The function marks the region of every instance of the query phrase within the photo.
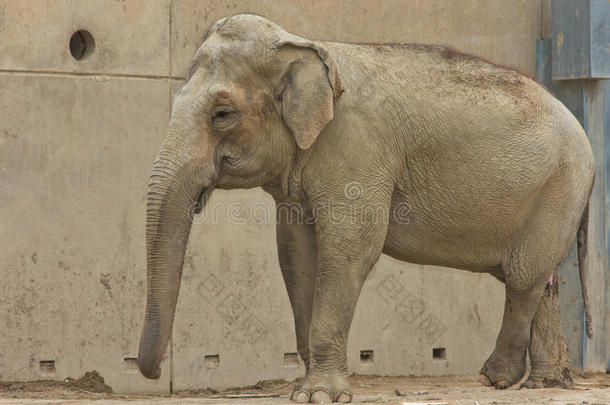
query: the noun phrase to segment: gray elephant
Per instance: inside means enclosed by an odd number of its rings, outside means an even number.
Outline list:
[[[294,314],[298,351],[306,366],[306,377],[290,396],[296,402],[351,402],[351,389],[347,379],[346,340],[358,298],[367,275],[383,253],[408,262],[490,273],[506,285],[505,311],[496,346],[481,370],[482,382],[500,388],[512,386],[525,375],[528,348],[532,370],[525,387],[570,383],[569,356],[560,328],[557,307],[557,282],[549,282],[579,229],[587,220],[586,209],[594,178],[594,160],[586,135],[574,116],[540,84],[517,72],[441,46],[403,45],[367,45],[312,41],[291,34],[261,16],[243,14],[215,21],[195,55],[187,79],[175,98],[168,134],[153,165],[147,200],[147,308],[137,364],[145,377],[159,378],[161,361],[171,333],[193,206],[201,207],[215,188],[225,189],[262,187],[278,203],[277,240],[280,264]],[[405,221],[404,208],[409,207],[409,216],[418,220]],[[586,229],[582,227],[580,241],[585,242]]]

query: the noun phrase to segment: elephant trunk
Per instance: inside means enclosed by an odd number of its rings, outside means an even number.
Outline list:
[[[164,355],[171,333],[179,289],[186,247],[191,226],[193,212],[201,209],[204,199],[213,185],[213,170],[206,170],[205,163],[201,156],[195,157],[189,156],[188,135],[184,136],[184,131],[179,130],[180,134],[173,133],[170,125],[170,133],[154,164],[150,180],[147,198],[146,231],[147,253],[147,299],[145,321],[139,347],[138,364],[140,370],[145,377],[155,379],[160,377],[160,364]]]

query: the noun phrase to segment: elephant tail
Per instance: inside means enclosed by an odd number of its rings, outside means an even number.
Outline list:
[[[593,332],[589,300],[587,281],[587,269],[588,271],[587,254],[588,226],[589,214],[589,203],[588,201],[583,213],[577,236],[578,262],[581,285],[585,315],[585,325],[586,335],[590,340],[593,336]]]

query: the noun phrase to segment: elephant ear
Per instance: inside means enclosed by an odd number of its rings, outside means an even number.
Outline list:
[[[283,88],[281,92],[281,109],[282,119],[292,132],[299,148],[306,150],[310,148],[322,130],[334,116],[334,100],[338,100],[344,90],[341,81],[336,63],[327,50],[319,44],[296,36],[291,34],[285,33],[283,37],[277,44],[278,48],[289,46],[304,48],[303,51],[313,50],[317,53],[318,63],[312,63],[308,58],[299,57],[291,61],[283,79]]]

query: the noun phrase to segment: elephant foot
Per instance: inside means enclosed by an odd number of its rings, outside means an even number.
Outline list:
[[[292,401],[299,403],[330,403],[335,402],[344,403],[348,403],[352,401],[351,385],[343,375],[323,375],[315,377],[308,375],[302,385],[296,385],[289,397]]]
[[[571,374],[570,369],[566,367],[558,373],[552,373],[545,375],[535,370],[528,377],[520,387],[520,389],[526,388],[529,389],[552,388],[558,388],[569,389],[573,387],[573,380]]]
[[[505,389],[519,382],[525,374],[526,368],[525,358],[520,365],[511,364],[511,362],[501,360],[496,351],[494,351],[490,357],[485,363],[480,371],[481,376],[480,376],[479,380],[483,386],[492,386],[498,389]]]

